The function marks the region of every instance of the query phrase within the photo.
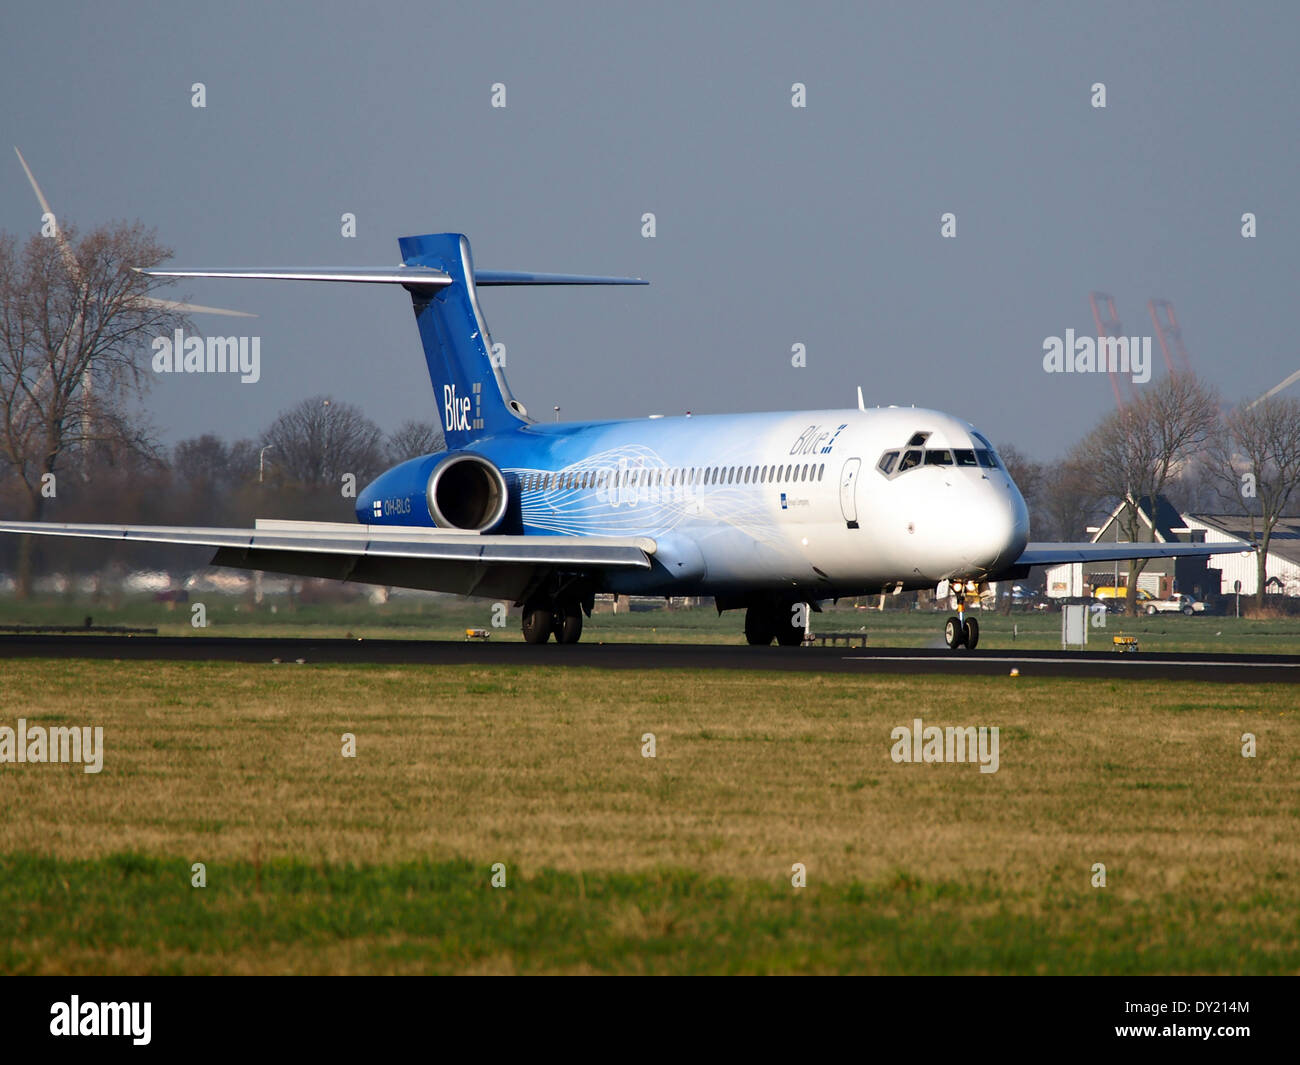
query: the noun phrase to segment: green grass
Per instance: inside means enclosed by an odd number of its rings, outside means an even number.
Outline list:
[[[0,723],[103,725],[106,747],[102,774],[60,765],[0,766],[0,972],[1300,972],[1300,738],[1292,686],[998,677],[940,678],[661,670],[276,665],[58,660],[6,662]],[[893,763],[890,730],[919,716],[928,724],[999,726],[1000,771],[986,776],[971,766]],[[191,863],[206,863],[208,887],[190,888]],[[507,865],[508,888],[488,886],[493,863]],[[808,887],[790,887],[794,862],[807,866]],[[1245,731],[1258,737],[1258,757],[1240,756]],[[356,736],[357,758],[341,757],[342,733]],[[642,758],[643,733],[656,734],[657,757]],[[1092,867],[1105,863],[1108,885],[1091,887]]]
[[[670,870],[633,874],[541,871],[491,887],[492,869],[464,861],[421,861],[379,866],[329,865],[291,859],[209,865],[206,887],[195,888],[187,860],[123,853],[96,860],[59,860],[30,855],[0,856],[0,970],[11,973],[242,973],[328,973],[357,970],[375,973],[1037,973],[1294,972],[1298,959],[1294,942],[1261,949],[1276,933],[1275,914],[1290,905],[1290,895],[1264,888],[1234,905],[1170,894],[1133,900],[1079,886],[1079,878],[1063,871],[1032,893],[1010,891],[990,881],[927,880],[899,869],[871,882],[792,885]],[[1227,923],[1227,934],[1206,936],[1202,927]]]

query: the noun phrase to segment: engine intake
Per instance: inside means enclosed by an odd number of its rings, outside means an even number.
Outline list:
[[[426,493],[430,516],[438,526],[475,531],[487,531],[499,525],[505,516],[508,504],[508,490],[504,476],[496,465],[483,457],[472,453],[452,453],[437,464],[430,475]]]

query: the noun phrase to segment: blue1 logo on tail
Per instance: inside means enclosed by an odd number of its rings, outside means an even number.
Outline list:
[[[457,396],[455,384],[444,385],[444,413],[445,429],[452,431],[468,431],[471,427],[469,412],[472,404],[470,398]]]

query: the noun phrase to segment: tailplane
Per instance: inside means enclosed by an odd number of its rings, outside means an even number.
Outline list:
[[[462,234],[446,233],[400,238],[403,265],[397,268],[307,269],[178,269],[145,271],[154,276],[305,280],[402,285],[411,295],[427,365],[448,449],[458,449],[480,437],[506,431],[530,422],[525,407],[512,395],[504,371],[504,359],[499,349],[495,352],[476,296],[479,286],[558,285],[642,285],[648,282],[635,278],[474,270],[469,242]]]

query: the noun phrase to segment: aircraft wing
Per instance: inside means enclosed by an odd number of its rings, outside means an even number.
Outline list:
[[[0,532],[133,542],[216,547],[213,564],[278,573],[516,599],[548,571],[648,570],[658,545],[648,537],[615,538],[552,536],[491,535],[411,526],[384,526],[343,523],[258,520],[254,529],[24,522],[0,521]]]
[[[1214,543],[1177,543],[1167,544],[1143,542],[1105,543],[1029,543],[1013,565],[1017,567],[1044,566],[1078,562],[1097,562],[1178,557],[1197,557],[1253,551],[1252,547],[1244,541]]]

